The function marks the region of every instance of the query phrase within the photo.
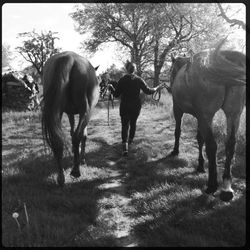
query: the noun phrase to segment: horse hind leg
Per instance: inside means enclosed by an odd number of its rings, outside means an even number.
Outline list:
[[[53,153],[55,159],[57,164],[58,170],[57,183],[60,185],[58,186],[63,186],[65,182],[65,178],[64,175],[62,162],[63,154],[63,142],[60,138],[56,139],[54,138],[52,142],[51,140],[51,146]]]
[[[208,181],[206,192],[208,194],[214,193],[217,189],[218,188],[217,173],[216,157],[217,145],[213,135],[211,124],[212,124],[212,118],[207,119],[207,120],[203,118],[198,118],[198,128],[200,131],[201,135],[204,139],[206,148],[206,152],[208,159],[209,166]]]
[[[74,114],[67,114],[69,119],[70,127],[70,133],[72,141],[72,151],[74,154],[73,143],[73,139],[74,131],[74,127],[75,123]]]
[[[221,200],[226,201],[230,201],[233,197],[233,191],[231,187],[232,180],[231,175],[231,162],[233,158],[235,152],[236,138],[236,134],[238,130],[240,121],[240,117],[245,103],[245,88],[235,87],[231,87],[228,91],[222,108],[226,116],[227,126],[227,136],[225,146],[225,150],[226,158],[225,167],[223,175],[223,183],[220,196]]]
[[[87,125],[89,119],[89,115],[88,112],[83,113],[85,114],[80,114],[79,118],[79,122],[77,127],[73,135],[72,139],[74,155],[74,164],[73,168],[71,172],[71,175],[76,178],[80,177],[80,170],[79,168],[81,159],[79,150],[79,146],[81,142],[85,141],[84,144],[84,153],[85,151],[85,147],[86,137],[84,138],[83,132],[85,129]],[[81,153],[82,155],[82,152]]]
[[[87,126],[86,126],[83,131],[83,134],[81,142],[81,149],[80,160],[82,164],[86,164],[85,155],[85,149],[87,137]]]
[[[51,141],[51,146],[54,156],[54,157],[56,160],[58,168],[58,172],[57,181],[58,185],[62,187],[63,186],[65,182],[65,178],[64,176],[62,160],[63,156],[63,138],[60,137],[62,136],[57,136],[55,135]],[[60,115],[60,121],[62,118],[62,112]]]
[[[236,117],[231,116],[228,114],[226,114],[227,122],[227,136],[225,145],[226,157],[225,167],[223,175],[223,185],[221,190],[220,199],[224,201],[228,201],[232,199],[233,197],[233,191],[231,187],[232,180],[231,173],[231,162],[233,158],[235,150],[236,140],[236,135],[239,125],[240,118],[240,114],[237,114]]]
[[[58,174],[57,179],[58,185],[62,187],[63,186],[65,182],[65,178],[64,176],[62,163],[63,153],[63,146],[58,146],[55,153],[55,150],[52,151],[54,151],[54,155],[57,162],[58,170]]]

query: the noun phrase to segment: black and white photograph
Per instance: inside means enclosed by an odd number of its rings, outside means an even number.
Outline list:
[[[246,17],[248,6],[245,2],[212,2],[122,2],[77,1],[61,3],[29,2],[2,3],[2,246],[7,247],[243,247],[247,244],[246,231],[246,45],[246,37],[249,33]]]

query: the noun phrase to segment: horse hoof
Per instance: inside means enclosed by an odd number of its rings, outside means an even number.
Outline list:
[[[173,151],[167,155],[167,158],[169,158],[173,157],[178,156],[179,152],[177,151]]]
[[[216,185],[215,187],[208,187],[205,191],[206,194],[212,194],[216,192],[217,188]]]
[[[229,191],[221,191],[220,195],[220,199],[225,202],[229,202],[233,197],[233,192]]]
[[[79,170],[75,171],[77,170],[72,170],[70,174],[72,176],[76,178],[80,177],[81,175]]]

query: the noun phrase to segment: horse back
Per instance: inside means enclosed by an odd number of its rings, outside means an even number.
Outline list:
[[[45,95],[53,89],[52,85],[56,85],[58,89],[57,94],[61,96],[60,101],[61,111],[71,114],[77,114],[83,112],[86,107],[87,106],[91,107],[95,105],[97,101],[97,92],[98,82],[94,68],[88,60],[73,52],[68,51],[56,55],[50,58],[45,65],[44,70],[44,89]]]
[[[191,114],[195,116],[202,112],[215,113],[222,106],[225,93],[225,87],[220,85],[212,85],[208,80],[198,73],[196,69],[193,69],[192,65],[185,64],[181,68],[177,73],[172,88],[172,93],[174,102],[178,103],[178,105],[182,110],[183,112]]]
[[[173,98],[181,107],[184,112],[195,114],[200,112],[213,114],[223,106],[228,95],[233,96],[237,99],[237,95],[241,100],[244,93],[245,85],[244,87],[245,69],[245,56],[239,52],[225,50],[227,51],[212,51],[212,53],[206,52],[201,52],[196,54],[191,61],[182,66],[177,73],[172,88]],[[228,98],[231,100],[234,98]]]

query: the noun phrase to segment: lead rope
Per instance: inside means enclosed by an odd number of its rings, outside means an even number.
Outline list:
[[[157,102],[159,102],[161,97],[161,90],[164,88],[166,88],[169,93],[171,93],[171,87],[166,84],[164,84],[161,89],[159,89],[152,94],[152,99]]]
[[[110,94],[109,92],[108,101],[108,127],[109,125],[109,106],[110,98]]]
[[[114,108],[114,98],[110,90],[109,89],[108,103],[108,127],[109,125],[109,116],[110,110],[109,105],[110,107],[110,101],[112,105],[113,110]]]
[[[109,127],[109,123],[110,109],[110,100],[112,104],[113,109],[114,107],[114,103],[112,102],[114,102],[112,94],[110,90],[108,90],[108,84],[103,91],[103,100],[106,94],[107,96],[107,90],[108,92],[108,98],[107,113],[108,125]]]

